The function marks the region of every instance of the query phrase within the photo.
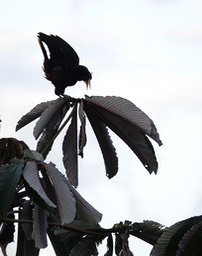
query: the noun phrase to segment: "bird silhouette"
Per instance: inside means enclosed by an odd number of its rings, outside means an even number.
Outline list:
[[[55,94],[59,96],[63,96],[66,87],[75,85],[77,81],[85,81],[87,88],[90,87],[90,80],[92,79],[92,75],[89,71],[85,66],[79,65],[79,57],[75,51],[68,43],[58,36],[50,35],[50,36],[40,32],[38,35],[38,39],[42,52],[44,56],[44,63],[43,71],[44,69],[46,79],[52,82],[55,87]],[[45,48],[43,43],[45,43],[49,50],[49,58]]]

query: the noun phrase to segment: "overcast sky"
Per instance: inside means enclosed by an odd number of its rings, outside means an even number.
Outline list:
[[[150,175],[137,158],[124,143],[112,135],[119,158],[119,171],[116,177],[109,181],[106,176],[100,151],[97,143],[90,129],[88,131],[88,144],[85,151],[85,157],[80,162],[80,183],[78,190],[93,206],[103,213],[103,219],[101,225],[106,228],[112,227],[114,223],[126,220],[136,221],[153,220],[165,225],[170,225],[180,220],[202,214],[202,172],[200,163],[202,136],[202,71],[202,4],[201,0],[149,0],[127,0],[123,1],[103,0],[92,0],[22,1],[2,1],[0,11],[0,28],[1,36],[0,59],[0,113],[2,121],[0,133],[1,137],[15,137],[25,141],[33,150],[37,144],[32,137],[33,124],[15,133],[15,126],[20,117],[29,111],[38,103],[57,98],[54,94],[54,87],[43,77],[42,64],[42,54],[38,44],[36,36],[38,32],[58,35],[71,44],[80,56],[81,63],[87,66],[89,70],[93,72],[92,91],[86,91],[84,83],[80,82],[74,87],[65,89],[66,94],[77,97],[82,97],[86,94],[91,95],[112,95],[121,96],[130,100],[150,116],[156,124],[164,145],[160,147],[152,140],[159,163],[158,175]],[[130,243],[136,255],[147,256],[152,247],[131,238]],[[52,160],[60,170],[64,171],[61,160],[61,139],[56,142],[53,152],[47,161]],[[40,255],[55,255],[50,249],[44,249]],[[8,249],[9,255],[14,255],[12,244]]]

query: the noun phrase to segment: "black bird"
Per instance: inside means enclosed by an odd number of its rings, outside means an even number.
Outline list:
[[[90,81],[92,78],[92,76],[88,69],[85,66],[79,65],[79,58],[77,54],[73,48],[66,42],[58,36],[50,35],[50,36],[43,33],[38,33],[38,39],[39,43],[44,56],[44,64],[43,71],[44,69],[46,79],[52,82],[55,87],[55,94],[59,96],[63,95],[66,87],[75,85],[77,81],[85,81],[87,88],[90,87]],[[48,57],[46,50],[43,44],[44,42],[47,46],[50,53],[50,57]]]

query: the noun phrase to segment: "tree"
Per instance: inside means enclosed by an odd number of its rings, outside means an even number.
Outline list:
[[[124,98],[112,96],[103,97],[95,96],[78,99],[65,95],[55,100],[40,103],[20,119],[16,127],[16,131],[37,119],[34,129],[34,136],[38,141],[36,151],[30,150],[24,141],[19,141],[14,138],[0,138],[0,216],[1,220],[0,243],[3,254],[6,255],[6,246],[13,241],[15,229],[14,223],[18,223],[17,247],[16,256],[38,255],[41,248],[46,248],[48,235],[57,256],[98,255],[97,248],[104,238],[108,241],[105,256],[116,255],[133,255],[129,247],[128,241],[130,236],[134,236],[154,246],[150,255],[201,255],[202,251],[201,238],[201,230],[202,216],[194,217],[177,223],[168,228],[153,221],[144,221],[140,223],[128,221],[121,222],[113,225],[112,228],[104,229],[99,225],[102,215],[81,196],[76,189],[79,184],[78,175],[78,157],[84,157],[84,150],[87,142],[86,121],[90,123],[98,141],[103,157],[106,174],[109,179],[113,178],[118,172],[118,156],[109,133],[109,129],[119,136],[137,156],[149,173],[157,173],[158,164],[153,147],[148,137],[162,145],[158,132],[153,122],[147,115],[131,102]],[[45,159],[51,150],[55,140],[64,128],[67,129],[63,141],[63,161],[66,171],[66,175],[62,174],[52,162],[46,163]]]

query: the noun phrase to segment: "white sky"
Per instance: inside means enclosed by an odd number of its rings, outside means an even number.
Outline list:
[[[15,134],[15,124],[20,118],[38,103],[56,98],[53,86],[43,78],[42,65],[42,54],[37,43],[36,34],[40,32],[56,34],[62,37],[72,45],[80,56],[81,63],[87,66],[93,73],[92,90],[86,92],[84,83],[79,83],[74,87],[66,89],[66,93],[76,97],[81,97],[85,94],[92,95],[113,95],[125,97],[133,102],[153,119],[157,127],[164,145],[160,147],[153,141],[160,167],[157,175],[149,175],[135,155],[120,140],[113,136],[119,159],[119,171],[117,176],[109,181],[106,176],[100,151],[90,129],[88,133],[88,144],[85,151],[85,157],[80,162],[80,181],[79,192],[95,207],[103,214],[102,226],[108,228],[112,227],[114,223],[126,220],[136,221],[153,220],[166,225],[170,225],[180,220],[196,215],[200,215],[202,211],[202,189],[201,182],[202,174],[199,159],[201,158],[202,128],[201,114],[202,110],[202,17],[201,13],[202,4],[201,0],[177,0],[173,1],[159,0],[130,0],[120,1],[106,0],[98,1],[94,0],[22,1],[2,1],[0,8],[0,30],[1,36],[0,59],[0,113],[2,121],[1,130],[1,137],[14,137],[24,140],[33,150],[36,144],[32,135],[33,124]],[[137,255],[145,256],[149,254],[151,247],[131,239],[130,244]],[[52,154],[49,158],[63,171],[60,154],[62,141],[58,140]],[[40,255],[55,255],[47,249],[42,251]],[[9,246],[9,255],[14,255],[12,246]]]

